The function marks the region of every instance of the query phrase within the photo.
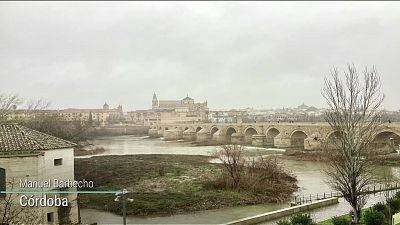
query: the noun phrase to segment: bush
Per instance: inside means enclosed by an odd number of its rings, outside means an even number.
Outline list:
[[[366,210],[363,216],[364,221],[366,225],[384,225],[385,223],[385,215],[381,212],[379,212],[375,210]]]
[[[400,200],[400,191],[395,194],[395,198]]]
[[[400,200],[395,198],[388,200],[388,203],[392,211],[392,213],[397,212],[399,212],[400,208]]]
[[[309,214],[299,214],[292,217],[291,217],[290,221],[292,225],[316,225],[316,223],[314,222]]]
[[[387,206],[385,204],[378,202],[380,203],[376,203],[373,207],[373,209],[379,212],[385,213],[387,210]]]
[[[215,177],[214,182],[211,186],[221,189],[229,189],[237,191],[245,191],[254,195],[258,195],[260,200],[271,202],[282,202],[288,200],[292,194],[294,192],[298,189],[296,176],[284,170],[284,168],[277,162],[276,158],[264,158],[260,155],[252,160],[246,160],[243,154],[244,150],[244,147],[240,145],[223,145],[221,149],[215,152],[214,156],[221,160],[224,169],[220,175]]]
[[[291,225],[291,223],[290,222],[286,220],[281,220],[283,221],[280,221],[276,224],[279,225]]]
[[[384,214],[386,218],[389,218],[389,209],[387,205],[382,203],[376,203],[373,207],[373,209]]]
[[[332,220],[332,224],[335,225],[349,225],[351,224],[351,220],[349,218],[343,217],[333,217]]]

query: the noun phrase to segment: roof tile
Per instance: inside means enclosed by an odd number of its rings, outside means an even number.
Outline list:
[[[5,151],[17,151],[38,150],[36,151],[64,148],[68,148],[73,147],[77,144],[52,136],[20,125],[14,124],[0,124],[0,152]]]

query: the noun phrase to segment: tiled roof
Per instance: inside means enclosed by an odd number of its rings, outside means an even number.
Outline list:
[[[76,145],[71,142],[37,131],[28,128],[20,125],[14,124],[0,124],[0,152],[5,151],[29,151],[36,150],[38,151],[43,150],[47,150],[65,148],[70,148]]]

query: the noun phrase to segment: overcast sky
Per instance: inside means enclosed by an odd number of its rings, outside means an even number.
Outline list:
[[[0,2],[0,93],[16,93],[25,98],[41,98],[51,101],[53,108],[66,108],[70,107],[91,108],[101,107],[105,101],[112,107],[122,104],[125,110],[150,108],[153,91],[157,93],[159,99],[181,99],[188,94],[197,101],[208,101],[210,109],[226,109],[250,107],[264,108],[293,107],[303,103],[323,107],[325,103],[321,95],[323,79],[334,65],[343,69],[347,63],[354,63],[361,71],[366,66],[375,64],[381,74],[382,90],[386,95],[384,108],[396,110],[400,109],[400,2],[145,2],[14,2]]]

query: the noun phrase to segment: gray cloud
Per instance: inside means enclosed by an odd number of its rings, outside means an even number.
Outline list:
[[[25,2],[0,2],[0,92],[12,92],[28,98],[44,98],[50,100],[53,108],[78,107],[100,107],[105,100],[112,105],[123,104],[126,109],[144,109],[150,107],[152,94],[155,90],[160,99],[175,99],[184,97],[187,93],[198,101],[207,100],[211,108],[275,107],[294,106],[304,103],[324,107],[324,101],[320,93],[323,83],[323,77],[328,74],[332,66],[345,67],[347,62],[354,63],[362,70],[365,66],[375,64],[381,73],[383,85],[382,90],[387,97],[383,106],[388,109],[400,109],[397,99],[399,82],[398,73],[400,66],[398,62],[400,51],[400,3],[395,2],[184,2]]]

